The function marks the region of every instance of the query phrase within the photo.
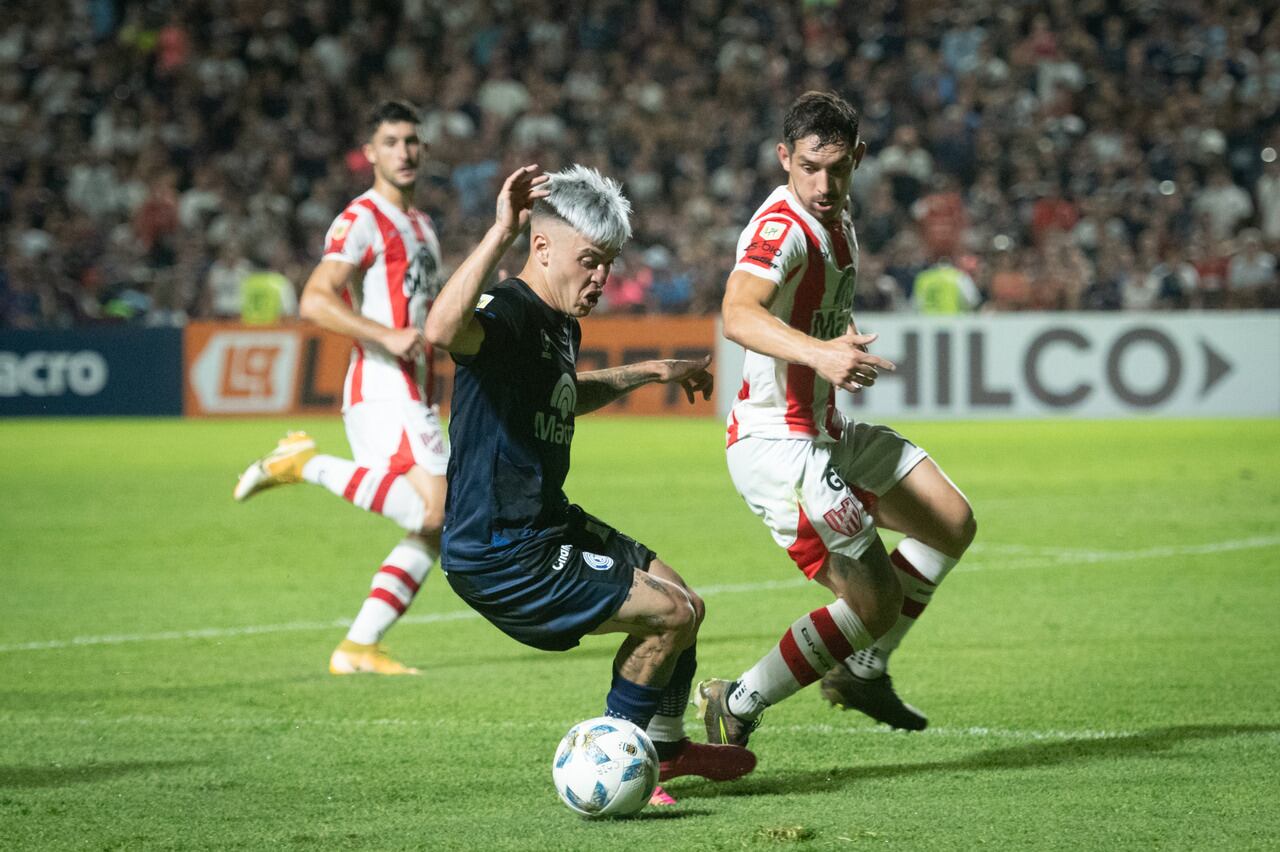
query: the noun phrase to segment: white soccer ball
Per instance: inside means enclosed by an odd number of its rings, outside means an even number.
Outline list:
[[[552,777],[561,800],[573,811],[587,818],[628,816],[639,812],[649,801],[658,781],[659,761],[655,747],[646,733],[634,724],[618,718],[600,717],[580,722],[570,729],[559,744],[552,766]]]

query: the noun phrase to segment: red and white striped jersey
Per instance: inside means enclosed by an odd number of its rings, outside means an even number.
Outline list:
[[[806,211],[785,185],[777,188],[755,213],[739,239],[735,269],[772,281],[779,288],[769,311],[788,325],[822,341],[842,336],[850,325],[859,252],[848,212],[838,226],[827,227]],[[748,350],[744,359],[744,382],[728,418],[727,444],[749,435],[826,441],[838,439],[845,423],[835,404],[835,388],[812,369]]]
[[[356,266],[357,273],[345,296],[356,312],[391,328],[423,327],[429,307],[444,284],[439,243],[429,216],[411,207],[407,214],[372,189],[355,198],[332,224],[326,236],[323,260],[338,260]],[[380,349],[356,341],[344,385],[343,411],[364,400],[409,399],[430,404],[434,397],[434,380],[430,352],[415,362],[393,357]]]

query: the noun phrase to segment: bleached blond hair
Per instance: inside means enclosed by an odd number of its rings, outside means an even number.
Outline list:
[[[632,235],[630,220],[631,205],[618,182],[602,175],[596,170],[576,163],[561,171],[550,174],[545,188],[549,190],[549,195],[535,203],[534,216],[547,215],[562,220],[596,245],[617,253]]]

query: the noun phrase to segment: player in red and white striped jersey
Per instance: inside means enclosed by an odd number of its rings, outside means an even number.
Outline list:
[[[300,306],[302,316],[329,330],[352,337],[355,342],[344,386],[343,417],[354,460],[316,453],[314,441],[303,433],[293,433],[243,474],[234,495],[240,501],[270,486],[303,481],[318,484],[363,509],[390,517],[408,533],[376,571],[370,592],[344,640],[330,657],[330,671],[337,675],[359,672],[410,674],[417,672],[388,656],[380,639],[409,606],[439,553],[449,449],[434,405],[431,351],[422,333],[428,308],[443,282],[439,244],[429,217],[412,206],[421,146],[414,109],[393,100],[376,106],[368,120],[364,154],[373,167],[374,186],[351,202],[328,229],[322,259],[305,286]]]
[[[789,181],[771,194],[742,233],[723,304],[724,334],[746,348],[743,384],[727,424],[727,461],[735,487],[807,578],[818,580],[835,594],[835,602],[799,618],[770,652],[734,682],[715,680],[700,683],[698,700],[711,741],[744,744],[765,708],[821,678],[827,698],[899,728],[923,729],[927,719],[896,696],[887,672],[887,659],[926,605],[934,589],[970,545],[976,529],[969,503],[924,451],[886,427],[845,421],[834,402],[837,388],[856,393],[874,384],[879,371],[894,365],[866,351],[876,336],[859,334],[851,313],[859,252],[846,205],[852,176],[864,153],[855,109],[837,95],[811,92],[801,96],[789,109],[777,155]],[[879,539],[878,525],[907,535],[891,556]]]

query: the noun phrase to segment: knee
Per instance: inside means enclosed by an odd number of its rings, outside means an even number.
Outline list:
[[[427,503],[424,508],[421,532],[424,536],[431,537],[438,539],[443,529],[444,515],[444,509],[442,505],[435,505],[431,503]]]
[[[977,525],[972,508],[966,505],[966,510],[951,530],[950,555],[958,559],[965,553],[976,537]]]
[[[705,617],[705,603],[698,595],[691,591],[685,590],[688,596],[694,613],[694,624],[695,630],[700,627]]]
[[[670,605],[663,619],[666,628],[664,632],[673,649],[677,651],[683,650],[694,643],[705,609],[699,597],[677,589],[670,593]]]

